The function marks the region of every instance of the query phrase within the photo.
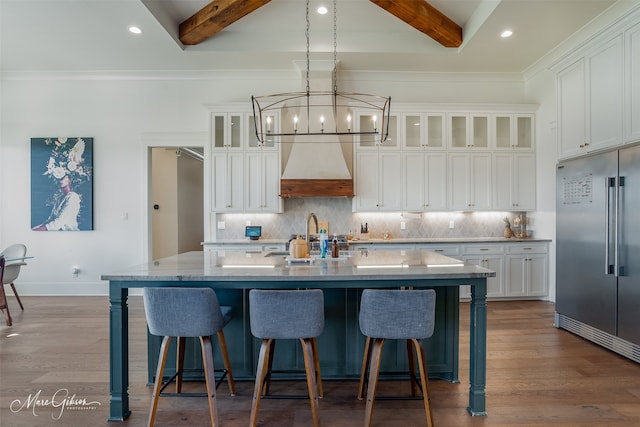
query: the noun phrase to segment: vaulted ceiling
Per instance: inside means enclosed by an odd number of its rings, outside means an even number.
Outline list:
[[[193,45],[180,42],[180,24],[210,4],[209,0],[0,0],[0,71],[74,71],[147,70],[285,69],[305,57],[305,0],[247,0],[258,5],[254,10]],[[572,34],[616,2],[612,0],[429,0],[429,4],[462,29],[462,43],[457,47],[446,47],[418,28],[425,17],[406,9],[406,5],[422,6],[423,0],[386,1],[382,0],[337,0],[337,49],[341,69],[366,70],[459,72],[522,72]],[[310,43],[312,59],[331,59],[333,55],[333,20],[331,0],[311,0]],[[128,33],[127,27],[134,24],[142,28],[143,34],[136,36]],[[329,7],[329,13],[321,16],[314,11],[321,3]],[[506,28],[515,32],[511,38],[501,39],[499,35]],[[237,0],[215,0],[221,5]]]

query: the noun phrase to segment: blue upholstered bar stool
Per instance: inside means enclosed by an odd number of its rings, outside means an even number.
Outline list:
[[[421,388],[428,427],[433,426],[428,393],[428,379],[425,353],[420,340],[431,337],[434,331],[435,315],[435,303],[436,295],[434,290],[377,290],[367,289],[362,292],[359,322],[361,332],[367,337],[366,341],[358,394],[358,398],[362,399],[366,381],[366,372],[369,371],[366,399],[365,427],[372,426],[372,416],[380,368],[381,354],[385,339],[406,340],[409,363],[412,396],[417,396],[418,389]],[[417,358],[421,382],[416,379],[415,368],[414,350]]]
[[[211,423],[214,427],[219,425],[216,403],[216,382],[213,361],[211,335],[217,335],[225,367],[225,372],[231,395],[235,395],[235,388],[224,335],[223,328],[231,319],[232,307],[220,306],[214,290],[209,288],[144,288],[143,298],[146,317],[150,333],[157,336],[163,336],[155,380],[150,412],[147,425],[153,427],[160,393],[163,387],[162,383],[171,337],[177,337],[176,383],[176,393],[181,393],[182,375],[184,364],[184,343],[186,337],[199,337],[201,345]]]
[[[323,333],[324,323],[324,298],[322,290],[254,290],[249,293],[250,325],[252,334],[262,340],[256,375],[250,421],[250,426],[257,426],[258,413],[261,397],[268,394],[269,384],[275,343],[275,339],[297,339],[301,342],[304,358],[308,392],[309,396],[314,426],[320,426],[318,398],[322,396],[322,387],[316,337]]]

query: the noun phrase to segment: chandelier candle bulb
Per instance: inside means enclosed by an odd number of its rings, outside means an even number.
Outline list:
[[[294,133],[298,132],[297,131],[298,120],[298,116],[296,114],[293,119],[294,125]]]

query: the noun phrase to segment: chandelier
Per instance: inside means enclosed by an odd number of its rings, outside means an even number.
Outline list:
[[[383,143],[388,137],[391,98],[376,95],[357,93],[343,93],[338,91],[337,80],[337,23],[336,0],[333,1],[333,48],[332,91],[311,91],[309,75],[310,71],[309,0],[306,0],[306,91],[283,93],[260,96],[252,96],[253,111],[256,136],[261,145],[267,142],[349,142],[344,140],[355,135],[366,141],[377,145]],[[355,112],[359,113],[357,117],[353,117]]]

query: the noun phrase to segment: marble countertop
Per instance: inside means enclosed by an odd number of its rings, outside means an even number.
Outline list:
[[[550,242],[551,239],[528,238],[522,239],[512,238],[508,239],[503,237],[471,237],[449,238],[433,238],[419,237],[417,238],[393,238],[389,239],[375,238],[371,238],[367,240],[353,240],[349,241],[350,244],[385,243],[398,243],[413,244],[423,243],[427,244],[434,243],[508,243],[531,242]],[[241,239],[224,239],[226,240],[208,241],[202,242],[203,246],[231,244],[250,244],[254,245],[275,244],[284,244],[288,242],[288,239],[261,239],[257,240]]]
[[[495,277],[495,271],[470,264],[430,251],[414,251],[386,250],[364,253],[359,251],[343,252],[339,258],[315,258],[300,260],[292,260],[281,252],[219,251],[196,251],[165,258],[102,275],[101,280],[124,281],[212,281],[220,282],[239,281],[243,282],[258,281],[357,281],[429,279],[478,278]]]

